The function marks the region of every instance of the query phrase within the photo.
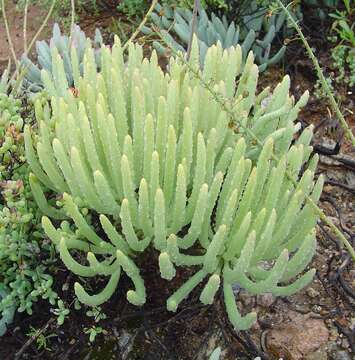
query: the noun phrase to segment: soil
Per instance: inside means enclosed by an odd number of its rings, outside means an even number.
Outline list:
[[[86,316],[86,309],[74,310],[72,293],[73,285],[77,278],[68,272],[59,261],[56,274],[57,284],[66,284],[57,291],[63,300],[70,305],[71,313],[62,326],[57,325],[47,303],[36,303],[32,317],[21,314],[17,315],[7,334],[0,339],[0,359],[101,359],[153,359],[190,360],[207,359],[212,350],[218,346],[222,348],[222,359],[260,359],[311,360],[351,360],[355,353],[355,271],[350,257],[324,223],[319,222],[317,228],[318,245],[316,254],[310,266],[317,269],[316,278],[307,288],[295,295],[285,298],[273,298],[270,294],[254,297],[239,291],[238,298],[239,307],[245,312],[255,309],[258,313],[258,321],[249,331],[237,332],[232,328],[226,316],[220,293],[213,306],[202,306],[199,302],[199,288],[182,305],[176,314],[166,311],[165,302],[172,288],[176,288],[192,273],[193,269],[178,274],[172,282],[163,281],[158,274],[156,254],[151,252],[140,266],[147,288],[148,300],[146,305],[139,309],[128,304],[124,295],[131,285],[127,279],[121,282],[119,289],[111,300],[102,306],[102,311],[108,317],[97,324],[93,318]],[[325,100],[319,100],[313,95],[316,76],[310,61],[306,56],[300,43],[293,41],[290,46],[284,64],[269,70],[260,77],[261,84],[276,84],[285,73],[291,74],[292,93],[298,98],[306,89],[310,89],[311,99],[298,118],[304,126],[314,123],[316,135],[313,142],[315,150],[320,156],[319,174],[325,174],[326,183],[319,205],[347,235],[354,244],[355,231],[355,150],[345,138]],[[319,34],[319,29],[308,28],[322,66],[331,70],[331,64],[326,39]],[[342,100],[342,108],[349,124],[355,130],[354,95],[351,89],[337,88],[338,95]],[[11,32],[16,34],[14,44],[18,55],[22,50],[21,38],[22,34],[21,18],[11,7],[7,14],[14,14],[11,20]],[[44,15],[34,6],[29,17],[29,39],[36,30],[37,18]],[[86,330],[95,325],[102,327],[103,333],[99,334],[93,344],[89,343]],[[90,33],[98,23],[93,16],[79,23]],[[0,39],[0,59],[6,59],[9,55],[3,35]],[[112,16],[100,16],[100,26],[107,29],[112,26]],[[28,336],[31,327],[41,331],[35,336]],[[46,347],[41,347],[40,341],[46,338]],[[102,287],[102,283],[92,283],[92,287]],[[0,21],[0,34],[4,34],[2,26]]]
[[[24,17],[23,12],[17,10],[15,1],[8,1],[6,7],[6,12],[9,28],[14,49],[17,59],[19,59],[24,52],[24,30],[23,32]],[[46,15],[46,12],[39,6],[34,5],[28,7],[27,26],[27,43],[29,44],[37,32],[39,27]],[[0,26],[0,71],[7,67],[8,61],[10,58],[13,65],[14,62],[6,32],[4,21],[1,13]],[[53,24],[53,20],[51,19],[40,35],[38,40],[47,39]],[[32,52],[33,54],[34,49],[33,47]]]
[[[116,18],[119,14],[115,8],[113,0],[112,4],[107,3],[106,7],[100,13],[95,15],[91,12],[80,14],[80,26],[87,36],[93,38],[96,28],[104,30],[105,40],[109,40],[107,33],[109,33],[115,28]],[[17,60],[20,59],[24,51],[24,12],[18,8],[18,1],[14,0],[6,1],[6,13],[8,21],[9,30]],[[37,4],[28,6],[27,25],[26,35],[27,41],[28,45],[36,34],[45,18],[47,14],[47,10]],[[0,73],[7,67],[9,58],[13,66],[14,62],[12,55],[3,18],[0,11]],[[51,36],[53,25],[56,22],[61,23],[63,19],[56,19],[50,18],[48,22],[40,34],[37,40],[49,39]],[[129,32],[131,25],[126,21],[121,31]],[[35,56],[35,45],[30,51],[30,56]],[[66,21],[66,28],[68,26]]]

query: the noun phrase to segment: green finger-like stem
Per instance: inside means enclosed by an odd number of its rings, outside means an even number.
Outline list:
[[[228,317],[235,329],[240,330],[246,330],[250,328],[252,324],[256,321],[257,317],[256,313],[252,312],[242,317],[239,312],[237,307],[235,298],[232,287],[229,283],[224,282],[223,288],[224,290],[224,300],[227,312]]]
[[[207,274],[204,270],[201,270],[196,273],[186,282],[176,291],[168,298],[167,303],[167,309],[174,312],[178,309],[177,308],[183,299],[185,299],[196,286],[205,278]]]
[[[138,268],[130,258],[124,254],[119,250],[118,250],[116,254],[118,260],[120,264],[125,272],[131,279],[135,287],[135,290],[129,290],[127,293],[127,300],[133,304],[139,306],[143,305],[146,300],[146,294],[145,289],[144,282],[141,276]]]
[[[110,299],[117,287],[119,281],[120,275],[120,266],[111,276],[107,284],[103,290],[98,294],[93,295],[89,295],[82,286],[82,285],[77,282],[74,285],[75,293],[79,301],[89,306],[96,306],[100,305]]]

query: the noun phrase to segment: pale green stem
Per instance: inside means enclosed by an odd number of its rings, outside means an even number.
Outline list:
[[[162,34],[158,32],[158,34],[163,42],[171,49],[172,53],[178,57],[186,66],[191,73],[200,81],[201,85],[205,88],[211,93],[212,97],[216,102],[220,104],[221,108],[227,113],[230,118],[232,122],[234,122],[256,141],[257,145],[262,147],[264,145],[258,138],[254,133],[254,132],[242,124],[237,118],[233,110],[230,110],[233,108],[223,96],[223,95],[217,92],[213,88],[214,84],[207,83],[202,77],[198,70],[194,69],[184,58],[181,54],[171,47]],[[305,196],[306,200],[324,223],[329,226],[334,235],[338,237],[341,242],[346,248],[351,255],[354,260],[355,258],[355,250],[345,236],[324,213],[322,209],[317,206],[310,196]],[[296,188],[297,186],[297,182],[287,170],[286,175],[287,177]],[[279,159],[272,153],[271,158],[278,163]]]

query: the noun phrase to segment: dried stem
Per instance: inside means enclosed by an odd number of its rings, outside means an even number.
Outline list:
[[[31,50],[34,44],[42,31],[47,24],[52,13],[54,9],[55,3],[56,5],[56,0],[53,0],[52,4],[45,18],[40,27],[33,38],[32,39],[29,45],[25,51],[23,55],[27,55]],[[19,66],[18,68],[17,60],[16,62],[16,70],[13,74],[10,81],[11,83],[17,76],[17,80],[15,88],[18,88],[21,81],[25,74],[27,70],[28,69],[22,69],[21,72]],[[2,4],[4,8],[4,0],[2,0]],[[4,10],[3,13],[4,15]]]
[[[75,20],[75,0],[71,0],[71,28],[70,32],[71,30],[71,36],[73,31],[74,30]]]
[[[189,59],[191,54],[191,49],[193,40],[193,36],[195,32],[196,25],[197,19],[197,14],[200,9],[200,0],[194,0],[194,5],[193,10],[191,27],[190,31],[190,35],[187,52],[186,58],[188,62]]]
[[[324,76],[322,70],[316,57],[304,35],[301,29],[286,7],[284,5],[281,0],[277,0],[277,2],[286,14],[289,20],[294,28],[297,32],[303,43],[309,56],[312,61],[317,73],[318,78],[321,82],[322,87],[328,98],[331,106],[337,117],[339,121],[346,134],[351,141],[353,146],[355,146],[355,138],[340,109],[331,90],[329,85]]]
[[[33,38],[30,43],[27,51],[25,54],[27,55],[31,50],[34,44],[42,31],[47,24],[52,13],[54,9],[55,3],[56,5],[56,0],[53,0],[52,4],[45,18],[37,32]]]
[[[12,40],[11,35],[9,29],[8,21],[5,6],[5,1],[3,0],[1,0],[2,9],[2,13],[6,31],[6,34],[10,48],[11,53],[15,63],[16,69],[16,73],[18,70],[18,63],[15,51]]]
[[[132,42],[141,31],[142,28],[145,24],[153,11],[155,7],[158,2],[158,0],[153,0],[151,5],[148,11],[140,24],[135,31],[124,45],[122,49],[124,52],[127,48],[129,43]]]
[[[27,26],[28,8],[28,0],[26,0],[24,11],[24,16],[23,33],[24,51],[24,53],[27,53]]]

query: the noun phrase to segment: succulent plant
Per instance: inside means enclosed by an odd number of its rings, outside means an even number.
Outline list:
[[[233,22],[229,23],[224,15],[221,19],[212,12],[210,19],[204,9],[201,9],[196,21],[195,32],[199,42],[201,65],[203,65],[204,59],[208,48],[214,44],[221,43],[222,47],[226,49],[232,46],[241,45],[245,59],[250,50],[253,51],[256,61],[259,65],[259,70],[264,71],[268,66],[276,63],[281,60],[287,47],[283,46],[271,57],[271,45],[277,33],[285,21],[285,16],[280,15],[277,18],[275,14],[269,21],[263,22],[264,17],[260,16],[255,18],[245,16],[245,22],[241,28]],[[153,23],[159,30],[167,43],[175,50],[185,52],[189,42],[193,15],[191,10],[184,8],[173,8],[166,5],[162,6],[158,4],[155,11],[151,16]],[[166,52],[166,45],[156,41],[153,44],[156,50],[160,53]],[[142,28],[142,32],[146,34],[152,34],[153,32],[150,28],[146,26]],[[265,34],[262,40],[258,38],[265,29]],[[171,34],[171,31],[175,35],[175,39]]]
[[[6,333],[7,327],[8,325],[12,323],[16,308],[14,305],[10,307],[8,307],[1,312],[0,321],[0,337],[4,335]],[[8,296],[8,292],[4,286],[0,283],[0,301]]]
[[[6,94],[8,90],[9,86],[9,79],[10,61],[7,69],[4,70],[0,78],[0,94]]]
[[[315,14],[319,19],[323,21],[326,19],[330,9],[339,9],[341,5],[342,1],[338,0],[305,0],[303,5],[313,8],[315,12]]]
[[[291,283],[306,267],[315,250],[315,224],[318,217],[304,200],[308,194],[317,202],[322,188],[322,177],[314,184],[313,179],[317,158],[310,159],[312,128],[306,128],[292,147],[296,116],[307,95],[297,103],[288,95],[289,80],[286,76],[271,95],[267,89],[256,95],[258,70],[251,53],[243,66],[241,46],[223,50],[220,44],[207,49],[204,69],[199,71],[200,55],[196,38],[193,44],[189,67],[179,59],[171,58],[167,75],[160,69],[155,51],[149,60],[143,58],[143,48],[129,43],[129,57],[124,65],[122,45],[116,37],[112,50],[101,47],[102,67],[100,74],[96,69],[92,47],[85,50],[83,75],[74,79],[76,93],[69,91],[66,83],[43,73],[46,90],[51,96],[50,109],[37,103],[36,115],[40,130],[38,136],[32,139],[30,128],[25,129],[26,155],[33,172],[30,178],[31,188],[39,206],[48,216],[42,218],[43,228],[56,246],[65,265],[73,272],[82,277],[107,276],[109,282],[96,294],[88,294],[81,284],[75,282],[75,293],[81,302],[93,306],[107,301],[116,290],[122,271],[132,280],[133,288],[127,292],[128,302],[142,306],[146,300],[145,285],[135,258],[151,247],[159,253],[159,267],[162,278],[170,280],[175,276],[176,267],[197,267],[195,274],[169,297],[166,308],[175,312],[179,305],[200,282],[205,282],[200,298],[203,303],[212,303],[217,290],[222,286],[228,317],[237,329],[246,329],[256,320],[255,312],[242,317],[236,307],[234,289],[241,286],[252,294],[268,292],[278,295],[292,294],[311,281],[315,270],[310,270]],[[189,68],[196,68],[207,83],[215,82],[214,90],[226,98],[236,116],[244,126],[254,130],[263,143],[263,147],[257,151],[248,135],[235,128],[228,115]],[[63,195],[60,203],[54,203],[45,197],[46,188]],[[309,168],[301,175],[297,186],[287,179],[286,172],[296,177],[303,167]],[[83,263],[75,256],[76,252],[85,253],[87,261]],[[63,73],[63,60],[58,58],[58,73]],[[50,219],[63,220],[61,226],[56,228]],[[280,156],[279,162],[272,158],[273,151]],[[75,223],[76,232],[69,225],[71,220]]]
[[[24,154],[23,138],[21,135],[24,123],[20,114],[21,102],[19,99],[15,99],[12,95],[8,95],[4,93],[0,93],[0,155],[1,159],[0,168],[0,180],[7,180],[11,175],[8,169],[13,167],[15,161],[23,163],[24,159]]]
[[[277,34],[280,30],[285,36],[292,28],[280,9],[275,2],[266,0],[226,0],[226,6],[220,10],[216,9],[218,14],[223,13],[227,17],[228,21],[234,21],[242,27],[249,29],[253,28],[256,32],[258,31],[267,30],[270,25],[274,24],[274,25],[278,24],[281,26],[277,28]],[[300,2],[289,1],[285,1],[291,14],[299,19],[303,18],[300,5]]]
[[[50,244],[45,244],[43,231],[40,225],[40,219],[41,215],[31,193],[28,177],[29,168],[25,161],[25,150],[23,132],[24,121],[21,116],[21,101],[10,95],[0,93],[0,218],[0,337],[4,334],[14,315],[15,310],[31,314],[33,303],[40,298],[47,299],[54,304],[57,294],[52,290],[53,279],[47,272],[44,254],[53,248]]]
[[[38,66],[29,59],[26,54],[23,55],[21,63],[24,71],[24,77],[23,84],[25,89],[30,92],[37,92],[43,90],[43,83],[41,79],[41,70],[45,70],[52,74],[56,78],[57,74],[53,72],[56,68],[53,63],[53,59],[58,53],[63,60],[63,63],[66,79],[70,87],[73,86],[73,73],[72,64],[73,60],[79,64],[79,71],[82,71],[82,63],[84,54],[87,47],[92,45],[90,40],[86,38],[85,34],[78,25],[74,25],[70,36],[62,35],[58,24],[56,22],[53,27],[53,34],[49,44],[45,41],[37,41],[36,46]],[[96,29],[93,45],[96,49],[100,48],[102,44],[102,37],[100,31]],[[95,53],[96,66],[100,67],[100,55],[98,50]],[[72,59],[72,49],[76,49],[76,60]]]
[[[219,360],[221,355],[221,348],[219,347],[217,347],[211,354],[209,358],[209,360]]]

